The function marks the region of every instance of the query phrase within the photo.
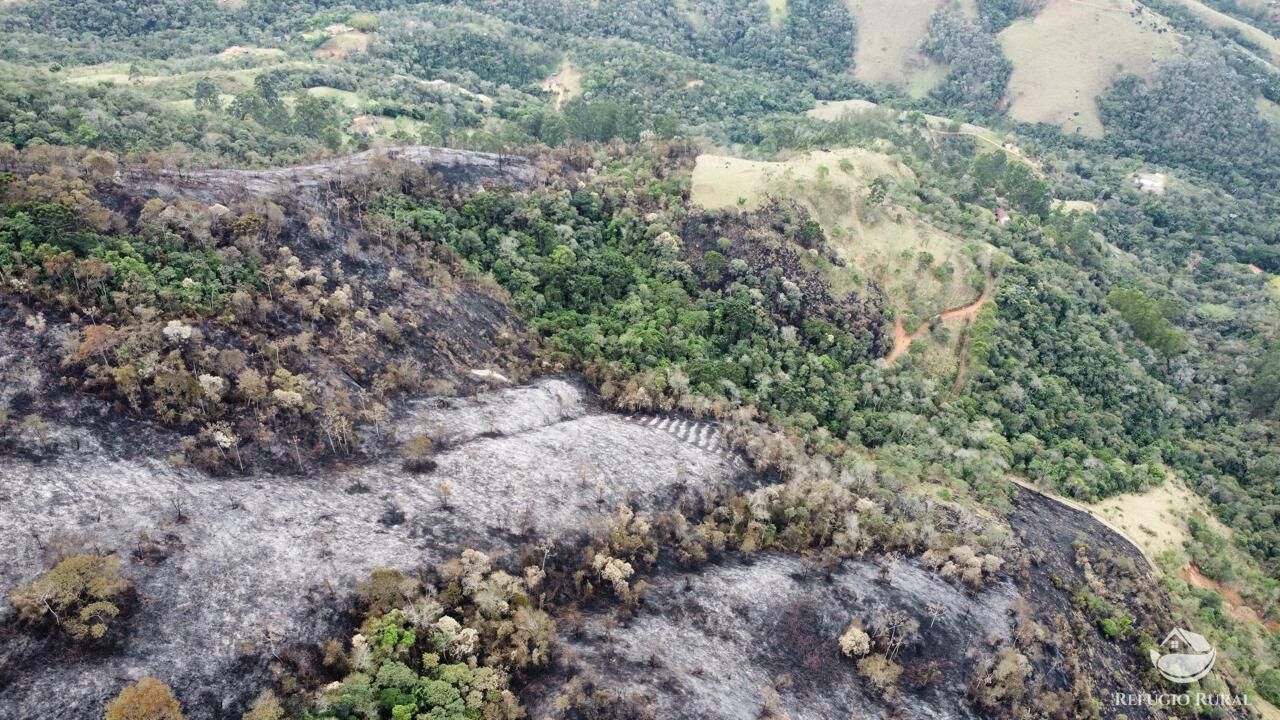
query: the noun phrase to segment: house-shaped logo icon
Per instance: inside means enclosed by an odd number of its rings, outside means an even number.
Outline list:
[[[1183,684],[1195,682],[1206,676],[1212,669],[1216,661],[1216,651],[1203,636],[1181,628],[1171,631],[1161,644],[1164,654],[1154,650],[1150,650],[1151,660],[1161,675],[1172,682]]]

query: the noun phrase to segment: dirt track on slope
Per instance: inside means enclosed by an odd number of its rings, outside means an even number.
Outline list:
[[[920,325],[914,333],[907,333],[900,318],[895,320],[893,348],[885,359],[885,365],[891,365],[902,355],[908,351],[912,342],[923,337],[928,333],[930,324],[935,318],[941,321],[958,320],[972,320],[990,300],[995,285],[993,276],[988,272],[986,278],[984,291],[978,299],[967,305],[947,310],[938,315],[931,317]]]

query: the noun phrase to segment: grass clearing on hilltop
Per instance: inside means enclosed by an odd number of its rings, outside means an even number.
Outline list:
[[[358,93],[325,86],[310,87],[305,91],[311,95],[317,97],[335,100],[341,105],[349,109],[357,109],[361,107],[363,103]]]
[[[847,0],[857,28],[854,58],[854,75],[865,83],[899,86],[915,97],[922,97],[946,76],[946,68],[923,55],[919,47],[928,34],[929,20],[933,12],[945,4],[943,0]]]
[[[291,69],[314,67],[312,63],[296,62],[266,63],[257,67],[230,69],[211,69],[169,74],[141,74],[130,80],[128,63],[111,63],[71,68],[65,77],[65,82],[81,85],[115,84],[122,86],[130,85],[157,90],[169,89],[180,86],[193,86],[198,79],[206,78],[217,81],[224,91],[237,92],[250,89],[256,76],[268,69]]]
[[[1183,552],[1184,545],[1191,537],[1187,519],[1192,514],[1203,516],[1217,532],[1226,535],[1230,532],[1212,517],[1204,500],[1195,494],[1180,480],[1169,476],[1162,484],[1142,492],[1114,496],[1089,506],[1092,512],[1120,529],[1141,546],[1153,557],[1168,551]]]
[[[1005,136],[992,129],[968,123],[955,123],[952,119],[926,113],[924,117],[930,130],[939,134],[967,135],[976,139],[980,152],[1004,152],[1010,159],[1025,163],[1040,172],[1041,168],[1037,162],[1023,154],[1016,144],[1011,147],[1006,146]],[[896,114],[900,120],[908,114],[867,100],[857,99],[834,101],[820,101],[806,113],[809,117],[830,122],[838,121],[848,115],[855,115],[875,111]]]
[[[355,53],[366,53],[370,42],[369,34],[359,31],[351,30],[335,34],[313,52],[318,57],[332,59],[340,59]]]
[[[770,18],[775,24],[780,25],[785,21],[788,10],[787,0],[767,0],[770,12]]]
[[[1009,83],[1010,115],[1020,121],[1057,125],[1066,132],[1101,138],[1103,129],[1096,99],[1120,76],[1127,73],[1149,74],[1159,61],[1177,54],[1181,42],[1164,19],[1139,7],[1133,0],[1050,0],[1038,15],[1017,21],[1000,34],[1001,46],[1014,67]]]
[[[225,49],[216,56],[218,59],[235,60],[243,57],[266,58],[278,58],[283,57],[287,54],[284,50],[277,48],[264,48],[234,45]]]

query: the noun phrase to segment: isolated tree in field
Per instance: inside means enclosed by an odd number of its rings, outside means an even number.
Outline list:
[[[125,687],[118,696],[107,705],[104,720],[184,720],[179,703],[168,685],[152,677],[145,677],[136,684]]]
[[[220,94],[217,85],[207,78],[201,78],[197,83],[195,87],[194,102],[196,108],[204,110],[221,110]]]
[[[876,178],[870,183],[867,198],[867,203],[869,207],[879,207],[885,200],[889,190],[889,185],[885,178],[881,176]]]

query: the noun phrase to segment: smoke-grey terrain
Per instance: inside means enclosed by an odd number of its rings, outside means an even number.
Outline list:
[[[96,717],[120,680],[156,674],[192,698],[190,717],[214,717],[253,694],[253,686],[229,670],[250,657],[269,656],[287,645],[316,643],[335,634],[339,620],[332,597],[382,565],[410,570],[440,561],[466,547],[504,552],[522,537],[557,538],[603,525],[622,502],[646,510],[668,507],[682,494],[704,492],[747,478],[736,460],[720,450],[716,428],[676,419],[631,419],[590,409],[590,400],[576,383],[555,379],[470,399],[423,402],[403,422],[405,431],[431,433],[451,447],[437,455],[438,469],[427,475],[410,474],[390,459],[346,472],[337,470],[310,477],[261,477],[250,480],[217,480],[158,461],[107,458],[101,448],[81,440],[79,452],[43,464],[5,458],[0,468],[0,586],[13,587],[43,570],[42,547],[69,545],[137,558],[129,573],[140,598],[128,636],[111,660],[87,657],[71,662],[14,640],[7,651],[9,683],[0,693],[0,708],[21,708],[28,718]]]

